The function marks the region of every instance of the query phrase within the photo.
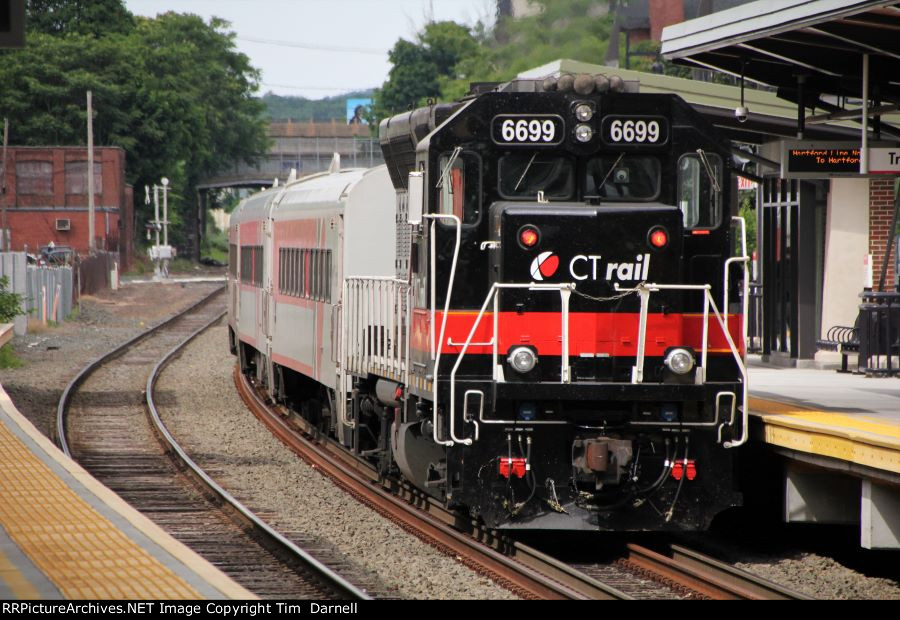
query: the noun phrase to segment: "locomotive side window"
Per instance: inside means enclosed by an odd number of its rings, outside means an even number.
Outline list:
[[[478,222],[480,218],[481,199],[480,184],[480,158],[474,153],[464,151],[459,153],[448,168],[452,155],[447,153],[439,159],[439,174],[444,175],[439,182],[438,213],[458,216],[463,224],[473,224]]]
[[[536,199],[538,192],[543,191],[547,199],[572,199],[575,188],[575,169],[573,161],[566,157],[552,155],[544,152],[535,151],[533,152],[517,152],[503,156],[499,161],[499,193],[506,198],[521,198]]]
[[[683,214],[684,228],[712,228],[718,226],[721,220],[721,192],[716,189],[721,187],[722,162],[718,154],[704,153],[714,178],[711,178],[702,159],[698,155],[686,154],[681,157],[678,163],[678,204]]]
[[[649,201],[655,199],[659,193],[661,172],[661,165],[659,159],[655,157],[615,155],[606,155],[590,159],[586,166],[584,190],[584,196],[594,196],[610,201]]]

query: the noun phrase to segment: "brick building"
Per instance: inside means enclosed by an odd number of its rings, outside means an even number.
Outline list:
[[[869,252],[873,260],[873,276],[874,286],[878,286],[885,263],[885,256],[890,238],[894,236],[894,232],[891,228],[894,212],[894,176],[869,179]],[[888,260],[887,265],[887,271],[884,278],[888,291],[895,282],[895,260]],[[892,257],[896,256],[897,248],[893,248]]]
[[[5,227],[9,230],[9,250],[34,252],[51,241],[57,245],[70,246],[81,255],[89,251],[87,152],[86,147],[9,147],[5,164],[5,193],[0,199],[5,211]],[[125,152],[119,147],[97,147],[94,154],[95,220],[95,245],[97,249],[119,253],[123,268],[129,263],[133,250],[133,190],[125,181]],[[0,229],[4,225],[0,214]]]

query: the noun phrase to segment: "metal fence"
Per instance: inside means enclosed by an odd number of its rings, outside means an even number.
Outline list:
[[[25,252],[0,252],[0,277],[4,276],[9,279],[7,291],[19,294],[23,296],[27,296],[27,287],[26,268],[27,262]],[[14,333],[17,335],[25,335],[27,328],[27,316],[24,314],[14,318]]]
[[[81,259],[78,263],[79,289],[81,294],[91,295],[111,287],[112,273],[117,266],[118,254],[105,252],[101,252],[92,256]]]
[[[897,358],[900,353],[900,292],[872,292],[868,291],[861,294],[863,302],[860,306],[859,323],[859,371],[870,376],[900,376],[900,365]]]
[[[74,271],[72,267],[65,266],[57,267],[49,267],[27,266],[27,292],[25,302],[25,311],[38,320],[61,322],[72,313],[74,298]]]

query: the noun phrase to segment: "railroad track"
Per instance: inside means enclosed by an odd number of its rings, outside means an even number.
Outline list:
[[[318,431],[283,407],[274,404],[236,368],[234,372],[235,383],[246,405],[285,445],[359,500],[420,538],[456,557],[471,568],[490,577],[523,597],[546,599],[627,599],[654,598],[709,599],[785,599],[805,597],[766,580],[684,547],[672,545],[665,555],[632,543],[618,559],[609,562],[569,564],[529,546],[463,520],[455,513],[449,512],[412,487],[392,481],[381,480],[372,467],[342,450],[335,442],[321,436]]]
[[[61,448],[109,488],[249,590],[263,598],[362,599],[367,595],[268,527],[220,487],[191,461],[161,422],[153,392],[158,373],[193,338],[222,318],[225,310],[223,287],[183,312],[145,332],[88,365],[65,390],[58,406],[57,438]]]

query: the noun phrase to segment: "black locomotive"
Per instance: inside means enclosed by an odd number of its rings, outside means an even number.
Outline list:
[[[480,86],[460,102],[429,105],[382,121],[379,135],[387,166],[369,171],[333,171],[249,198],[231,219],[231,343],[245,370],[267,385],[273,395],[387,476],[402,476],[433,497],[499,528],[635,530],[705,529],[717,513],[742,501],[735,484],[736,455],[747,439],[745,343],[746,264],[729,145],[712,125],[676,95],[638,93],[638,85],[613,77],[565,76]]]
[[[429,106],[387,120],[381,124],[381,144],[402,206],[411,179],[423,187],[425,221],[410,231],[410,269],[397,274],[412,286],[411,396],[398,414],[396,440],[404,442],[404,474],[446,501],[457,503],[497,527],[632,530],[706,527],[717,512],[740,501],[734,489],[734,448],[745,440],[740,306],[717,318],[712,306],[722,306],[726,285],[736,301],[737,278],[725,276],[736,242],[732,220],[736,203],[729,145],[710,124],[676,95],[633,93],[637,86],[599,76],[540,80],[522,80],[474,94],[462,102]],[[728,322],[731,342],[721,327]]]

